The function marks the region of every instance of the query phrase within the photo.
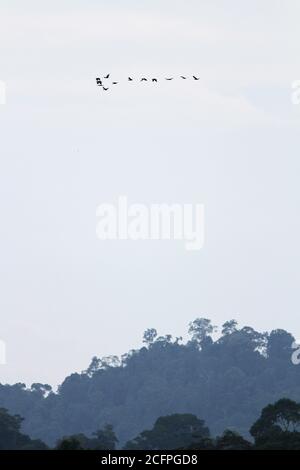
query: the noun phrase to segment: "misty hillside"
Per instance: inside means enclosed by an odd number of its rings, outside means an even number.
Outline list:
[[[170,335],[160,337],[154,329],[146,330],[143,340],[144,346],[121,357],[94,358],[88,368],[80,374],[75,373],[66,378],[55,394],[49,385],[34,384],[27,390],[24,384],[0,385],[0,406],[24,417],[23,431],[33,438],[39,438],[52,445],[63,436],[78,433],[89,435],[107,423],[112,424],[121,444],[135,436],[144,429],[150,428],[158,417],[174,413],[192,413],[205,420],[214,436],[229,427],[245,435],[264,406],[284,396],[300,401],[300,367],[291,362],[293,336],[284,330],[276,330],[269,333],[259,333],[250,327],[238,328],[234,319],[223,324],[221,337],[214,342],[211,336],[214,328],[209,320],[201,318],[191,323],[189,328],[190,340],[183,345],[180,338],[173,339]]]

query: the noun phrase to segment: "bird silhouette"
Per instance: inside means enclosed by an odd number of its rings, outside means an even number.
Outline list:
[[[102,87],[104,91],[108,91],[109,89],[109,87],[105,87],[104,88],[102,79],[99,77],[97,77],[96,80],[97,85]],[[157,83],[158,81],[158,79],[154,77],[155,78],[150,78],[142,77],[139,82],[143,82],[152,81],[153,83]],[[196,81],[201,80],[199,79],[201,78],[194,75],[191,77]],[[165,80],[170,81],[171,81],[175,78],[173,77],[165,77]],[[180,76],[181,79],[185,80],[189,77],[181,75]],[[115,81],[111,81],[112,85],[116,85],[120,82]],[[110,73],[103,77],[105,79],[109,79],[110,77]],[[131,82],[135,79],[129,76],[128,79],[129,82]]]

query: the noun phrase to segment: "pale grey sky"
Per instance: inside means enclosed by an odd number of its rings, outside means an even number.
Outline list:
[[[183,0],[137,1],[20,1],[2,1],[0,9],[0,79],[7,83],[7,104],[0,107],[1,144],[0,177],[0,286],[1,337],[7,344],[7,365],[0,367],[0,382],[38,381],[57,384],[69,373],[85,369],[93,355],[119,354],[140,345],[143,330],[150,327],[179,336],[186,331],[188,322],[199,316],[210,317],[216,325],[234,317],[243,325],[248,324],[262,330],[284,327],[300,338],[299,254],[300,222],[299,155],[300,107],[291,104],[291,82],[300,78],[299,31],[300,2],[296,1]],[[119,195],[126,195],[130,201],[141,203],[204,203],[206,208],[206,244],[201,252],[185,252],[182,242],[100,242],[96,237],[96,207],[102,202],[116,202]],[[125,77],[146,75],[162,77],[175,74],[201,75],[200,82],[175,81],[154,86],[129,85]],[[95,77],[109,73],[122,83],[107,95],[95,86]]]

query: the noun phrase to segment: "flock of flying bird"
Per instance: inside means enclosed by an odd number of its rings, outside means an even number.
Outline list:
[[[98,77],[96,78],[96,82],[97,86],[102,87],[103,91],[107,91],[110,89],[107,85],[107,81],[110,77],[110,74],[108,74],[102,78]],[[149,79],[145,77],[143,77],[138,81],[143,82],[145,82],[150,81],[155,83],[159,83],[157,78],[153,78]],[[197,77],[194,75],[191,77],[196,81],[200,80],[200,77]],[[165,80],[170,81],[174,79],[176,77],[169,77],[165,78]],[[133,77],[128,77],[128,81],[130,82],[134,81]],[[111,85],[116,85],[120,82],[114,81],[112,81]],[[184,76],[180,76],[180,78],[184,80],[188,79],[188,77]]]

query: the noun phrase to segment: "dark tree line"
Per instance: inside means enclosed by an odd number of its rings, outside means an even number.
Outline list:
[[[210,432],[204,421],[192,414],[174,414],[158,418],[151,429],[143,431],[124,445],[123,449],[130,450],[183,450],[187,449],[202,450],[249,450],[254,449],[263,450],[300,450],[300,404],[288,399],[284,398],[271,405],[269,405],[263,409],[260,416],[250,429],[252,440],[248,440],[235,431],[227,429],[219,437],[212,438]],[[111,425],[107,425],[102,429],[95,431],[90,438],[81,433],[60,439],[55,446],[55,450],[115,450],[118,442],[116,435]],[[0,449],[19,449],[23,450],[30,449],[39,450],[48,448],[43,442],[31,439],[20,432],[20,426],[22,419],[17,415],[12,417],[6,410],[0,409]]]
[[[86,370],[81,373],[75,373],[66,378],[55,393],[48,384],[35,383],[28,389],[22,382],[14,385],[0,385],[0,407],[6,408],[11,414],[17,414],[25,418],[21,430],[32,439],[40,439],[52,447],[65,436],[80,435],[91,436],[96,429],[104,429],[106,423],[111,423],[119,440],[120,447],[131,441],[145,429],[151,430],[159,417],[173,415],[194,415],[206,421],[212,436],[221,435],[226,428],[246,439],[250,439],[249,430],[258,417],[262,408],[284,397],[300,402],[300,366],[296,366],[291,362],[293,336],[284,330],[275,330],[270,333],[260,333],[249,327],[240,328],[233,319],[223,325],[218,339],[212,339],[216,328],[207,318],[198,318],[188,326],[190,338],[186,343],[170,335],[159,336],[154,328],[145,331],[141,349],[131,351],[120,358],[115,356],[103,358],[94,357]],[[222,437],[225,443],[228,434]]]
[[[0,408],[0,450],[14,450],[18,449],[23,450],[44,450],[48,448],[42,441],[38,440],[33,440],[28,436],[20,432],[21,425],[23,418],[18,415],[11,416],[6,409]]]

